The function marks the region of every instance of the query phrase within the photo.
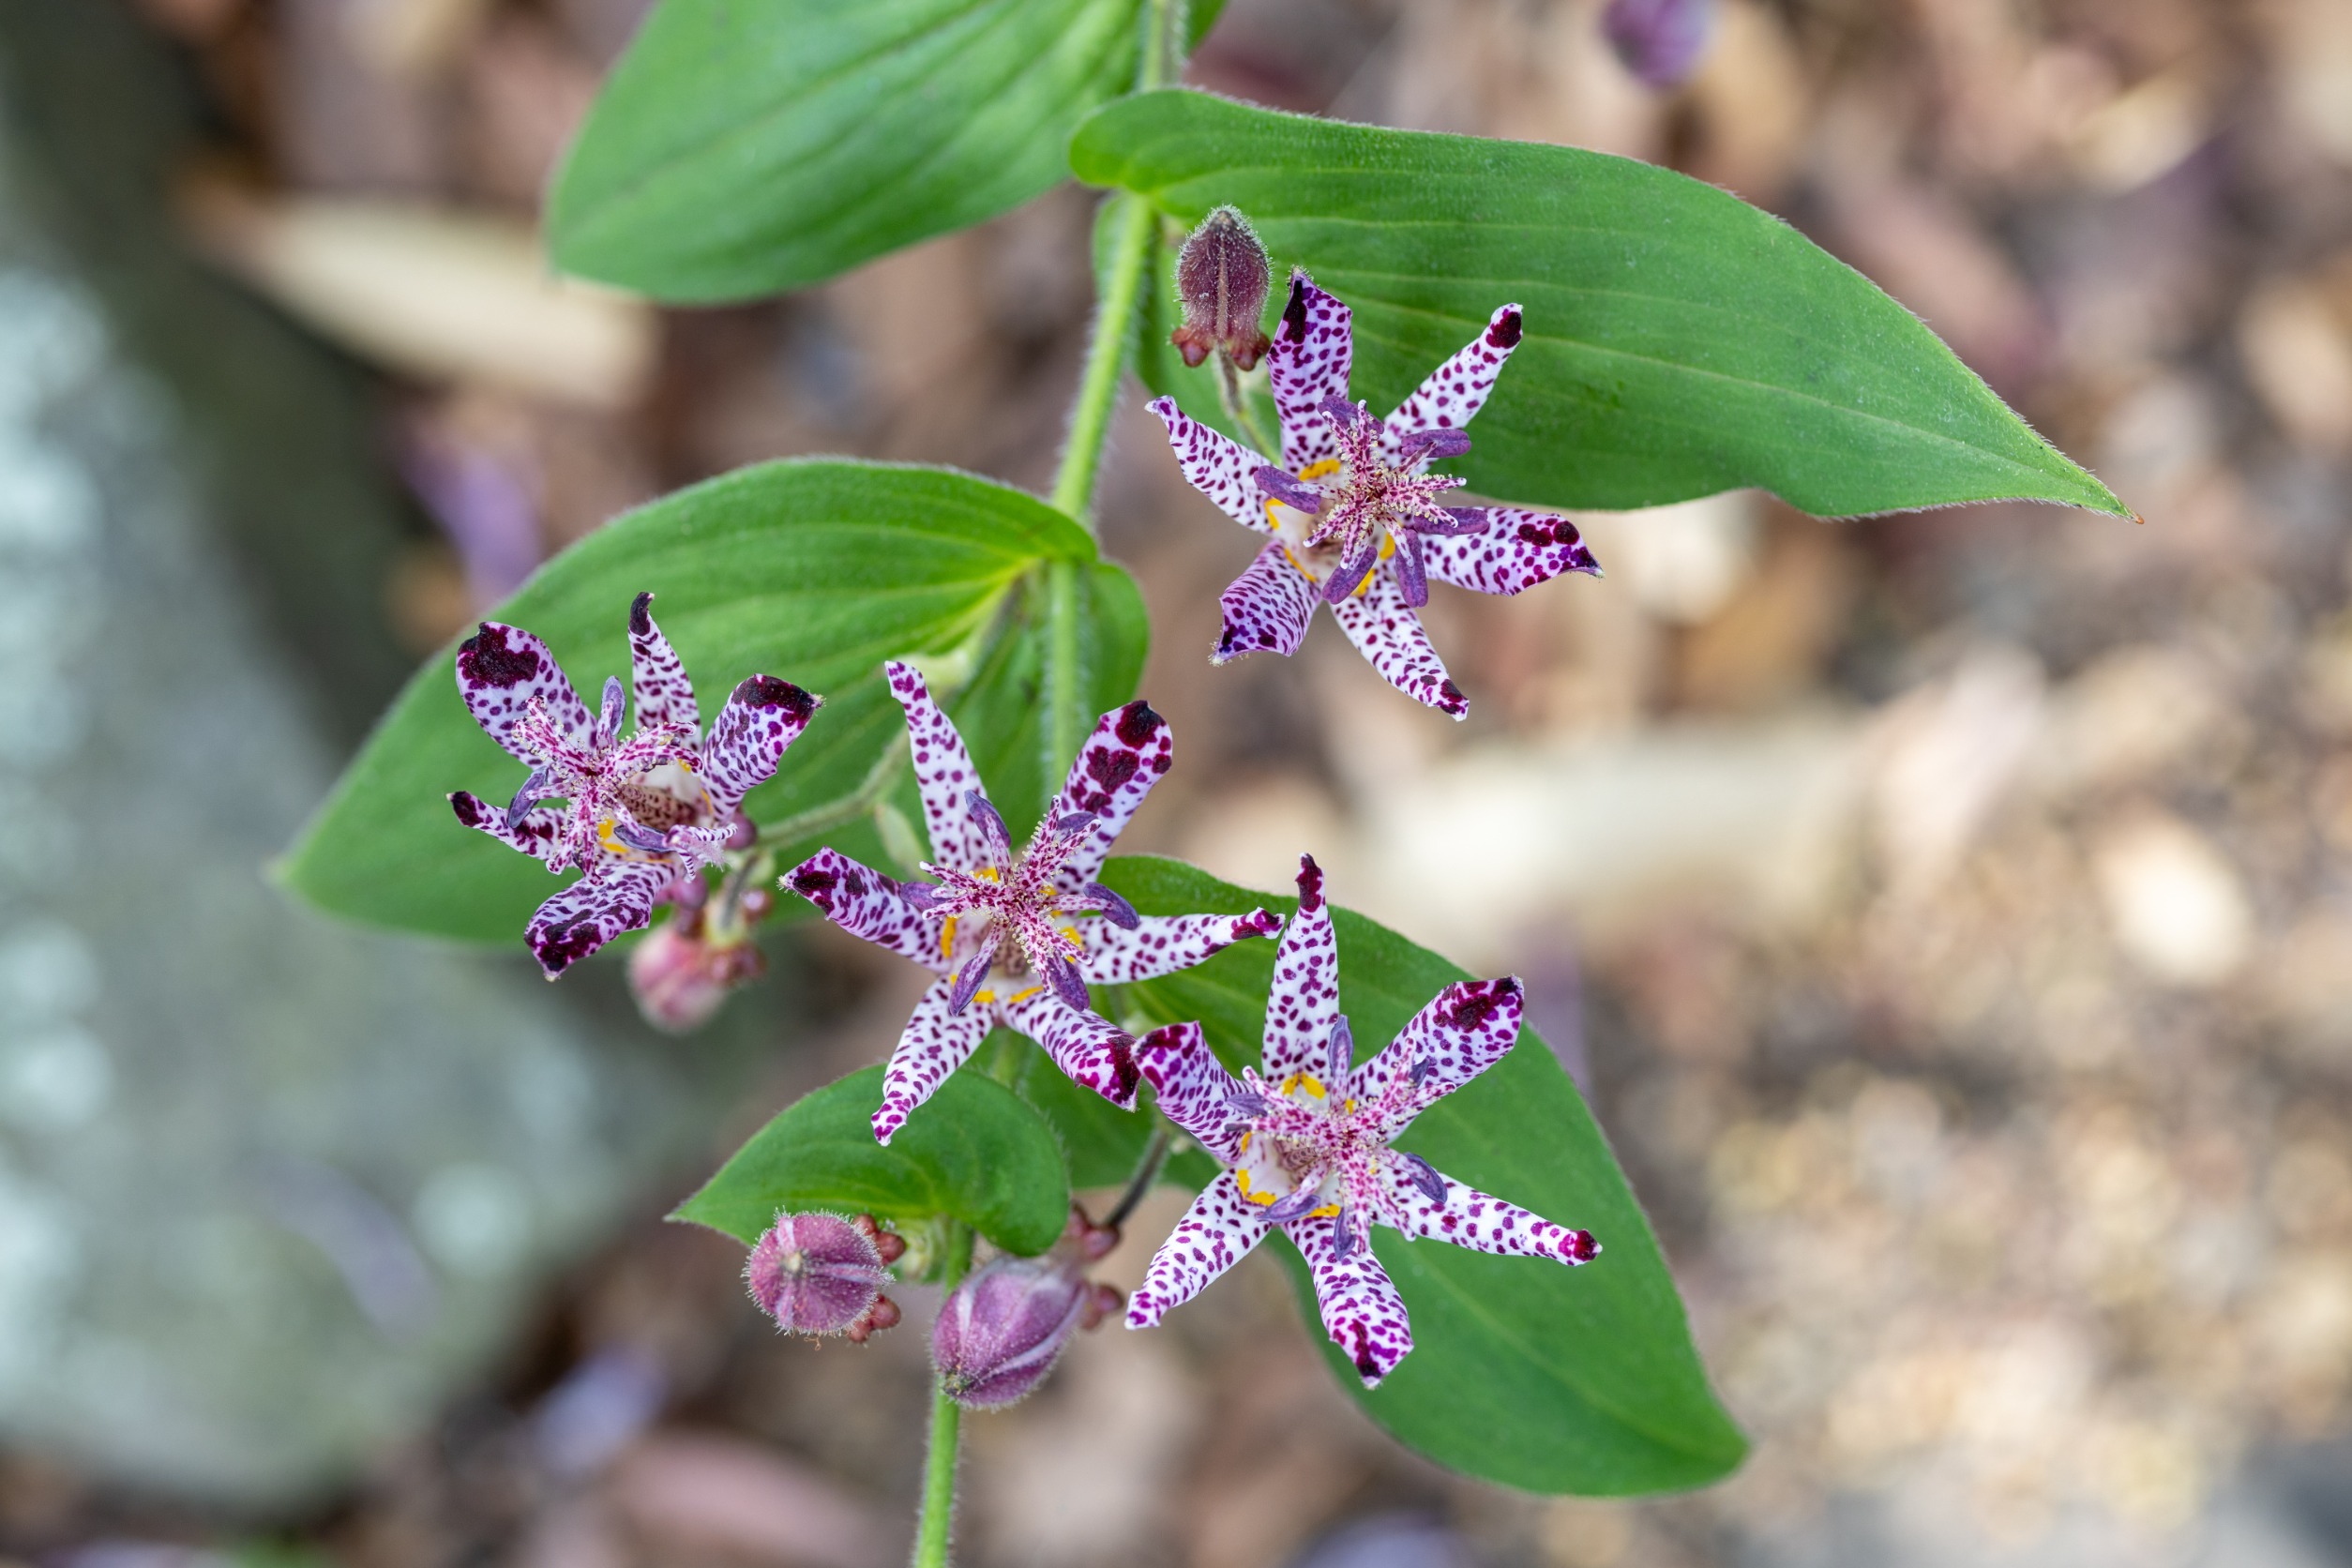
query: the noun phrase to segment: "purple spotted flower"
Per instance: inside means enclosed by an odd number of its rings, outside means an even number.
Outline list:
[[[1218,664],[1261,649],[1289,656],[1301,645],[1316,603],[1329,604],[1345,633],[1385,680],[1416,700],[1461,719],[1469,704],[1431,646],[1415,611],[1427,603],[1429,576],[1485,594],[1512,595],[1566,571],[1600,572],[1575,525],[1563,517],[1523,508],[1454,506],[1443,498],[1462,481],[1427,473],[1429,463],[1469,451],[1464,427],[1485,403],[1523,330],[1519,306],[1501,306],[1480,336],[1439,368],[1384,420],[1347,397],[1352,355],[1351,312],[1299,271],[1266,363],[1281,424],[1282,464],[1277,467],[1182,413],[1171,398],[1154,400],[1185,477],[1237,522],[1271,537],[1251,565],[1222,596],[1223,630],[1211,660]]]
[[[884,1144],[999,1022],[1035,1040],[1068,1076],[1123,1107],[1131,1106],[1138,1080],[1130,1035],[1090,1010],[1086,980],[1123,984],[1191,967],[1233,942],[1278,930],[1279,919],[1262,908],[1246,915],[1141,916],[1095,879],[1114,839],[1169,765],[1172,745],[1167,722],[1140,700],[1102,716],[1027,846],[1017,852],[1002,818],[987,798],[964,742],[913,668],[897,661],[885,666],[891,688],[904,710],[933,859],[923,867],[938,881],[898,882],[827,848],[783,879],[845,930],[924,965],[940,977],[917,1004],[889,1063],[873,1130]]]
[[[1128,1305],[1129,1327],[1152,1327],[1171,1307],[1191,1298],[1279,1225],[1309,1265],[1325,1328],[1370,1387],[1382,1380],[1412,1348],[1405,1304],[1369,1245],[1374,1224],[1487,1252],[1581,1264],[1598,1255],[1593,1238],[1452,1180],[1393,1143],[1422,1110],[1501,1060],[1518,1034],[1523,997],[1516,979],[1455,983],[1426,1005],[1380,1053],[1356,1066],[1348,1021],[1338,1011],[1335,941],[1319,869],[1303,856],[1298,912],[1284,931],[1268,1003],[1261,1068],[1246,1068],[1238,1079],[1219,1063],[1192,1022],[1158,1030],[1137,1043],[1136,1057],[1164,1112],[1228,1168],[1202,1192],[1157,1253]]]
[[[526,928],[528,942],[550,979],[623,932],[645,927],[662,902],[692,902],[701,870],[753,833],[738,809],[747,792],[772,776],[783,752],[801,732],[822,701],[787,681],[761,674],[742,681],[703,736],[691,682],[648,611],[652,594],[640,594],[629,611],[636,730],[624,737],[626,704],[619,677],[607,678],[598,713],[592,716],[543,641],[521,628],[486,621],[459,649],[455,670],[460,696],[483,731],[532,770],[504,807],[460,791],[449,797],[460,822],[545,862],[554,873],[579,868],[584,875],[543,903]]]

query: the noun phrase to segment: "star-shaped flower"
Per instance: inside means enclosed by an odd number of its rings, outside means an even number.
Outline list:
[[[485,621],[457,652],[456,681],[468,709],[486,732],[532,770],[508,804],[499,807],[462,791],[448,797],[460,821],[542,861],[555,873],[578,867],[584,875],[541,905],[527,927],[528,942],[550,978],[623,932],[647,926],[656,905],[691,897],[690,883],[733,842],[749,843],[753,830],[738,810],[748,792],[773,776],[783,752],[800,734],[822,701],[786,681],[761,673],[739,684],[704,737],[692,687],[675,653],[649,614],[649,593],[637,596],[628,616],[638,729],[623,738],[626,704],[619,677],[607,678],[598,715],[592,716],[542,641],[519,627]]]
[[[1164,1112],[1228,1168],[1202,1192],[1160,1248],[1128,1306],[1129,1327],[1152,1327],[1171,1307],[1191,1298],[1279,1225],[1308,1262],[1326,1331],[1372,1387],[1412,1349],[1406,1306],[1369,1245],[1375,1223],[1486,1252],[1584,1264],[1600,1251],[1590,1232],[1565,1228],[1453,1180],[1393,1144],[1422,1110],[1502,1060],[1518,1034],[1523,998],[1515,978],[1449,985],[1378,1055],[1357,1066],[1347,1019],[1338,1012],[1335,940],[1319,867],[1303,856],[1299,909],[1281,939],[1266,1016],[1262,1067],[1235,1078],[1216,1060],[1195,1022],[1161,1028],[1137,1043],[1136,1057]]]
[[[1275,932],[1280,919],[1261,908],[1247,915],[1141,916],[1095,879],[1113,842],[1170,761],[1172,746],[1167,722],[1140,700],[1102,716],[1026,849],[1016,855],[1003,818],[988,802],[963,740],[913,667],[894,661],[885,667],[892,691],[905,711],[933,860],[923,867],[940,881],[899,882],[827,848],[783,879],[844,929],[921,964],[940,976],[917,1004],[888,1065],[882,1101],[871,1119],[875,1136],[884,1144],[999,1022],[1035,1040],[1070,1078],[1127,1108],[1138,1082],[1130,1035],[1088,1009],[1087,980],[1121,984],[1185,969],[1238,940]]]
[[[1513,595],[1568,570],[1598,574],[1599,566],[1569,519],[1528,508],[1445,506],[1439,498],[1463,481],[1426,473],[1429,463],[1469,451],[1465,427],[1484,404],[1523,330],[1519,306],[1501,306],[1480,336],[1440,367],[1383,421],[1347,397],[1352,354],[1351,312],[1299,271],[1266,363],[1281,424],[1282,465],[1277,467],[1181,412],[1171,398],[1154,400],[1185,477],[1236,521],[1273,538],[1222,596],[1223,627],[1213,663],[1265,649],[1289,656],[1301,645],[1317,602],[1329,604],[1346,634],[1384,679],[1416,700],[1461,719],[1469,704],[1431,646],[1415,611],[1427,602],[1430,575],[1485,594]]]

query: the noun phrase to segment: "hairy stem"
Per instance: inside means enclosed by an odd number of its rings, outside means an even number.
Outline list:
[[[959,1441],[960,1407],[942,1391],[935,1388],[912,1568],[946,1568],[949,1558]],[[969,1270],[974,1240],[970,1229],[951,1219],[941,1278],[942,1290],[952,1290]]]
[[[1056,560],[1048,567],[1048,666],[1047,721],[1043,728],[1046,748],[1044,776],[1048,789],[1057,787],[1063,771],[1070,766],[1086,734],[1089,706],[1081,679],[1078,564]]]
[[[1151,245],[1153,216],[1148,204],[1137,196],[1123,194],[1108,198],[1119,206],[1109,264],[1104,278],[1084,367],[1074,402],[1066,444],[1049,500],[1053,505],[1090,527],[1093,490],[1126,359],[1133,343]]]

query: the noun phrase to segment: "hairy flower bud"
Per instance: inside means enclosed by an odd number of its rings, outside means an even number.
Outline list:
[[[933,1327],[932,1356],[944,1394],[968,1409],[995,1410],[1013,1404],[1033,1391],[1046,1378],[1074,1333],[1091,1329],[1123,1307],[1123,1297],[1115,1288],[1085,1280],[1083,1269],[1117,1245],[1117,1229],[1093,1224],[1075,1206],[1062,1240],[1044,1257],[1029,1259],[1000,1255],[951,1290]]]
[[[746,932],[730,942],[713,941],[698,910],[676,916],[646,935],[628,955],[627,976],[631,992],[645,1020],[669,1033],[686,1033],[709,1021],[731,990],[756,979],[765,967],[759,950]]]
[[[890,1278],[885,1265],[905,1252],[903,1242],[880,1229],[868,1214],[851,1218],[823,1212],[780,1214],[753,1248],[746,1266],[746,1281],[754,1301],[786,1331],[812,1334],[842,1334],[861,1344],[872,1333],[897,1324],[900,1309],[880,1291]]]
[[[1715,0],[1612,0],[1603,16],[1603,29],[1615,53],[1629,71],[1651,88],[1676,87],[1689,76],[1704,52],[1713,17]]]
[[[1259,324],[1271,277],[1267,253],[1242,214],[1228,205],[1213,211],[1188,238],[1179,255],[1176,277],[1184,321],[1169,337],[1188,367],[1199,367],[1212,353],[1225,353],[1241,370],[1251,369],[1270,345]]]

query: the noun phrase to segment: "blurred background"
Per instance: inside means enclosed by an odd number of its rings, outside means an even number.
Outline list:
[[[1647,87],[1613,54],[1589,0],[1232,0],[1190,78],[1262,103],[1388,124],[1572,143],[1666,162],[1769,207],[1889,289],[2146,522],[2014,505],[1823,524],[1751,493],[1583,521],[1609,574],[1495,601],[1437,588],[1431,630],[1475,707],[1457,728],[1391,693],[1325,625],[1298,657],[1209,669],[1218,595],[1252,547],[1184,485],[1138,397],[1122,411],[1101,506],[1108,549],[1142,581],[1157,634],[1145,686],[1185,753],[1125,841],[1264,887],[1312,848],[1346,899],[1482,972],[1515,969],[1659,1227],[1724,1399],[1756,1441],[1744,1470],[1708,1494],[1636,1504],[1529,1499],[1456,1480],[1396,1449],[1327,1380],[1274,1264],[1257,1258],[1156,1334],[1090,1335],[1030,1403],[972,1423],[962,1533],[973,1564],[1368,1568],[2352,1563],[2352,0],[1721,0],[1688,81]],[[1088,195],[1072,188],[787,301],[682,312],[548,279],[533,236],[538,192],[645,0],[0,0],[0,1560],[113,1568],[278,1564],[854,1568],[903,1560],[927,1392],[925,1292],[867,1349],[780,1340],[743,1298],[734,1244],[658,1218],[774,1108],[888,1049],[920,976],[825,928],[776,932],[767,979],[684,1041],[639,1024],[609,962],[546,988],[520,954],[470,954],[336,927],[279,898],[262,877],[404,672],[559,548],[636,502],[754,459],[816,450],[948,462],[1044,487],[1089,315]],[[1108,1268],[1130,1285],[1179,1203],[1163,1194]]]

